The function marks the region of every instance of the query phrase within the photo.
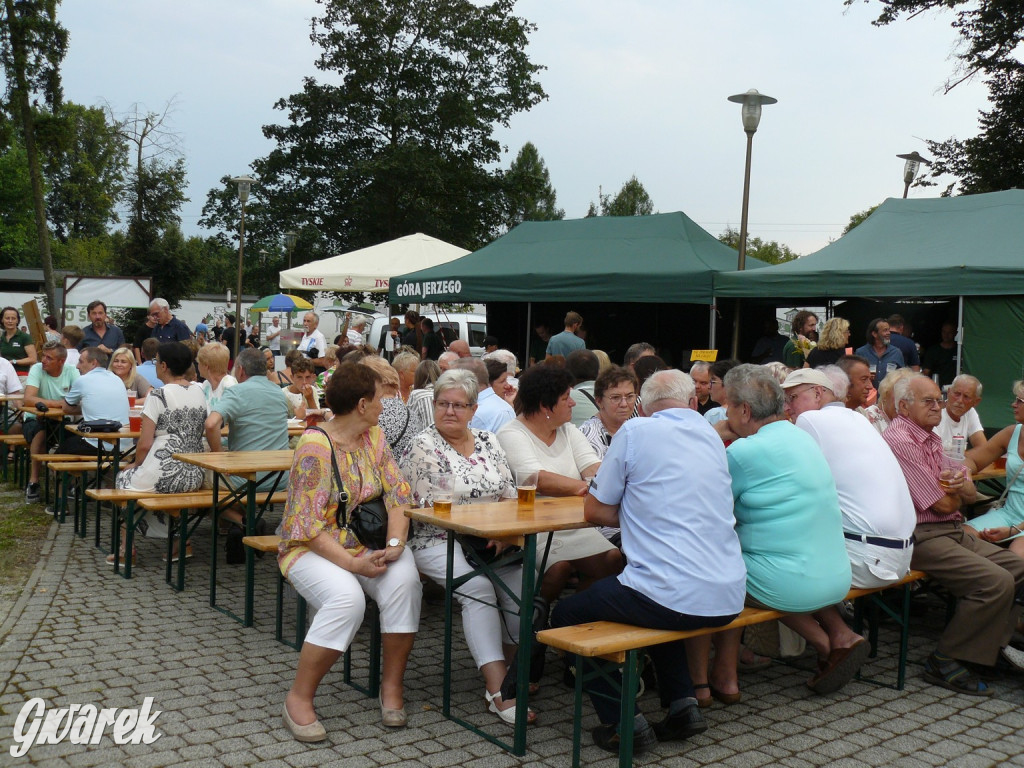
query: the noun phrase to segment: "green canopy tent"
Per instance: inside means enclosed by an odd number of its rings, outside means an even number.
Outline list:
[[[395,304],[435,302],[484,302],[490,304],[497,302],[555,302],[565,305],[583,302],[657,304],[699,304],[709,306],[709,338],[715,338],[712,280],[714,273],[736,268],[737,254],[681,212],[632,217],[603,217],[543,222],[525,222],[483,248],[449,263],[391,278],[389,300]],[[764,267],[764,263],[748,258],[748,268]]]
[[[974,195],[926,199],[888,199],[853,231],[815,253],[797,260],[748,273],[732,272],[715,275],[714,292],[717,297],[749,298],[770,296],[778,305],[821,304],[840,298],[956,300],[962,366],[984,382],[987,397],[978,409],[986,425],[1006,424],[1009,417],[1003,401],[1013,380],[1020,377],[1024,368],[1024,189]]]

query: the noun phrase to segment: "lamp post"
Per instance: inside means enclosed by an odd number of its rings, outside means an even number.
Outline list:
[[[918,174],[921,164],[930,165],[930,161],[920,156],[917,151],[910,153],[897,155],[898,158],[906,161],[904,167],[904,184],[903,199],[907,199],[909,187]]]
[[[741,217],[738,263],[737,269],[742,272],[745,268],[748,218],[749,192],[753,136],[759,125],[762,105],[777,104],[777,99],[760,93],[755,89],[750,89],[746,93],[729,96],[728,101],[742,105],[741,113],[743,128],[747,138]],[[732,349],[732,357],[738,358],[740,323],[740,302],[737,298],[734,313]]]
[[[293,231],[284,232],[284,241],[288,255],[288,269],[292,269],[292,254],[299,234]]]
[[[235,347],[232,359],[236,359],[240,348],[239,327],[244,328],[241,311],[242,294],[243,263],[245,239],[245,205],[248,199],[251,186],[256,180],[247,175],[231,178],[231,181],[238,186],[238,195],[241,205],[240,243],[239,247],[235,323]]]

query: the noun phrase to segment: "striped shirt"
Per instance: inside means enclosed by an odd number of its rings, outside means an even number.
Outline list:
[[[941,438],[930,430],[926,430],[902,415],[898,415],[890,424],[882,436],[896,457],[905,477],[914,506],[918,524],[957,521],[964,519],[959,511],[944,515],[938,514],[931,508],[946,495],[940,487],[938,480],[942,468],[943,448]]]

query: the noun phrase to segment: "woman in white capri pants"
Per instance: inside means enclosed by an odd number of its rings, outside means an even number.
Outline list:
[[[353,639],[363,619],[366,593],[380,608],[383,660],[380,703],[383,726],[400,727],[406,724],[403,695],[403,676],[419,621],[422,591],[413,556],[405,547],[409,524],[403,512],[412,495],[377,424],[381,409],[380,376],[369,367],[350,363],[339,366],[328,385],[326,399],[335,416],[320,429],[307,429],[297,445],[290,476],[288,500],[282,525],[279,564],[283,574],[316,611],[300,653],[296,678],[286,698],[283,713],[284,724],[298,741],[324,741],[327,733],[315,714],[314,697],[319,683]],[[364,501],[383,496],[388,511],[387,547],[369,551],[338,520],[339,478],[348,494],[347,511]]]

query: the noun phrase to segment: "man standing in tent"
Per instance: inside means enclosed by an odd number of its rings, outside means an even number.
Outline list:
[[[575,334],[583,323],[582,315],[570,310],[565,317],[563,332],[552,336],[547,345],[546,352],[547,357],[558,355],[566,357],[575,350],[585,348],[585,342]]]

